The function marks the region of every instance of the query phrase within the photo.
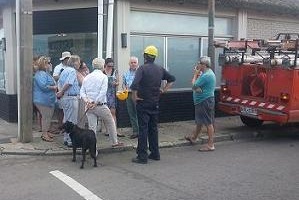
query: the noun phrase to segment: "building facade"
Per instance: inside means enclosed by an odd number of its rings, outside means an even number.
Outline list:
[[[155,45],[159,50],[157,61],[178,78],[170,92],[161,96],[161,108],[160,121],[166,121],[189,120],[194,118],[191,86],[192,70],[199,57],[207,55],[208,37],[208,13],[207,0],[118,0],[112,1],[104,0],[104,25],[102,29],[104,41],[107,37],[108,5],[112,3],[114,8],[113,19],[113,55],[119,74],[122,75],[128,68],[128,61],[130,56],[137,56],[141,64],[143,63],[142,52],[147,45]],[[53,64],[58,64],[61,52],[67,50],[82,57],[85,62],[90,66],[93,58],[97,56],[97,40],[98,28],[97,24],[98,0],[33,0],[33,55],[47,55],[51,57]],[[280,32],[294,32],[299,33],[299,4],[297,0],[280,1],[276,0],[254,0],[250,1],[240,0],[217,0],[216,4],[215,21],[215,39],[227,40],[245,38],[251,38],[268,39]],[[0,117],[10,121],[17,121],[16,66],[14,56],[16,51],[15,38],[15,2],[0,0],[0,113]],[[118,102],[118,126],[125,126],[130,125],[124,102]],[[217,87],[221,85],[221,68],[216,60],[215,72],[217,79]],[[103,42],[103,57],[106,57],[106,43]],[[216,59],[221,52],[221,49],[216,49]]]

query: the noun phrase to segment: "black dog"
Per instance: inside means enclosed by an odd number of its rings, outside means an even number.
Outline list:
[[[73,150],[73,157],[72,161],[75,162],[76,160],[76,149],[80,147],[82,148],[82,157],[83,155],[82,163],[80,168],[83,169],[84,167],[85,158],[86,154],[86,151],[88,148],[91,156],[94,160],[94,167],[97,167],[96,154],[96,144],[97,142],[94,131],[80,128],[76,125],[71,122],[68,121],[64,123],[62,128],[68,133],[70,133],[70,137],[72,142]]]

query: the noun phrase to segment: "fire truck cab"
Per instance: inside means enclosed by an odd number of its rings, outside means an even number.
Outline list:
[[[291,122],[299,122],[299,57],[298,53],[299,49],[299,34],[291,33],[279,33],[277,37],[271,40],[247,40],[231,41],[215,44],[216,46],[224,49],[222,54],[219,57],[219,63],[222,67],[222,78],[219,103],[218,102],[219,109],[226,113],[234,115],[239,115],[243,123],[248,126],[260,126],[265,121],[271,121],[283,124]]]

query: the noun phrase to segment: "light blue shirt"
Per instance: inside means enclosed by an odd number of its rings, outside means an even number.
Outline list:
[[[35,104],[39,104],[44,106],[53,107],[54,107],[56,100],[56,96],[55,91],[49,88],[49,86],[53,86],[56,84],[54,79],[50,74],[45,71],[41,71],[39,70],[35,73],[34,77],[33,88],[33,101]]]
[[[200,77],[198,77],[194,84],[192,88],[193,90],[193,97],[194,105],[198,104],[202,102],[208,98],[213,97],[214,97],[214,93],[216,84],[216,78],[214,72],[210,69],[207,70],[207,71],[203,73]]]
[[[75,69],[71,67],[66,67],[62,72],[60,75],[58,82],[58,88],[61,89],[62,89],[64,85],[69,84],[70,86],[64,93],[64,95],[69,96],[73,96],[78,95],[80,94],[80,90],[79,83],[77,77],[77,73]]]
[[[128,88],[129,89],[135,77],[135,76],[137,69],[133,70],[132,69],[128,70],[128,71],[124,73],[123,78],[123,85],[127,87],[125,88]]]

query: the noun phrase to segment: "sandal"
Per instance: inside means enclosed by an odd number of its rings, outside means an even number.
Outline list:
[[[125,145],[121,142],[117,142],[119,143],[112,144],[113,149],[114,148],[119,147],[123,147]]]
[[[42,135],[41,138],[43,141],[49,142],[53,142],[53,139],[47,136]]]
[[[125,137],[125,135],[123,134],[117,134],[118,137]]]
[[[48,132],[47,131],[47,136],[52,139],[54,137],[52,133]]]
[[[52,134],[56,134],[54,135],[60,134],[61,130],[52,130],[48,131]]]
[[[191,145],[195,144],[196,142],[196,140],[192,139],[192,136],[188,135],[187,135],[183,138],[185,138],[185,140],[189,141]]]
[[[215,150],[215,146],[214,145],[211,147],[208,145],[201,147],[198,151],[204,152],[213,151]]]

